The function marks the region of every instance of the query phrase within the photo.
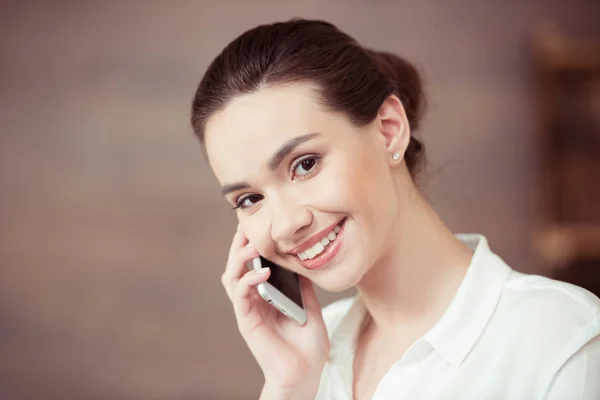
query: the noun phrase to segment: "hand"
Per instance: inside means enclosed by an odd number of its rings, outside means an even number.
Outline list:
[[[289,393],[305,398],[315,398],[322,370],[329,354],[329,341],[318,302],[311,281],[304,277],[300,277],[301,288],[308,322],[301,326],[281,313],[261,298],[255,286],[266,281],[270,275],[269,269],[247,271],[247,262],[260,255],[249,243],[239,226],[232,242],[225,271],[222,276],[222,282],[233,305],[238,327],[241,334],[259,365],[265,377],[265,387],[269,388],[268,392],[282,395]]]

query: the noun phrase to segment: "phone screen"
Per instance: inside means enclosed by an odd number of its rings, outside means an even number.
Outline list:
[[[260,256],[261,262],[263,267],[269,267],[271,270],[271,274],[267,282],[270,284],[295,303],[300,307],[303,308],[302,299],[300,289],[300,283],[297,274],[282,267]]]

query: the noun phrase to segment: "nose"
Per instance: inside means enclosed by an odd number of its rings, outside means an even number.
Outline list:
[[[312,223],[312,214],[308,207],[299,202],[291,196],[279,195],[275,197],[271,196],[270,206],[271,210],[271,236],[276,243],[289,243],[293,241],[297,234]]]

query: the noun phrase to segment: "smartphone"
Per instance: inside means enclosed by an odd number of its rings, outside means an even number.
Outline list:
[[[277,264],[272,262],[261,256],[252,259],[249,266],[255,270],[264,267],[270,268],[271,272],[267,281],[256,286],[261,297],[266,301],[278,309],[282,313],[293,320],[302,325],[306,322],[307,318],[302,295],[299,279],[297,274]]]

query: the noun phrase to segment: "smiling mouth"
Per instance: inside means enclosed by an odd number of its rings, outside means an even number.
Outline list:
[[[297,256],[301,261],[312,260],[319,257],[319,255],[323,254],[336,240],[341,229],[346,219],[344,218],[335,226],[318,242],[308,249],[304,251],[297,254]]]

